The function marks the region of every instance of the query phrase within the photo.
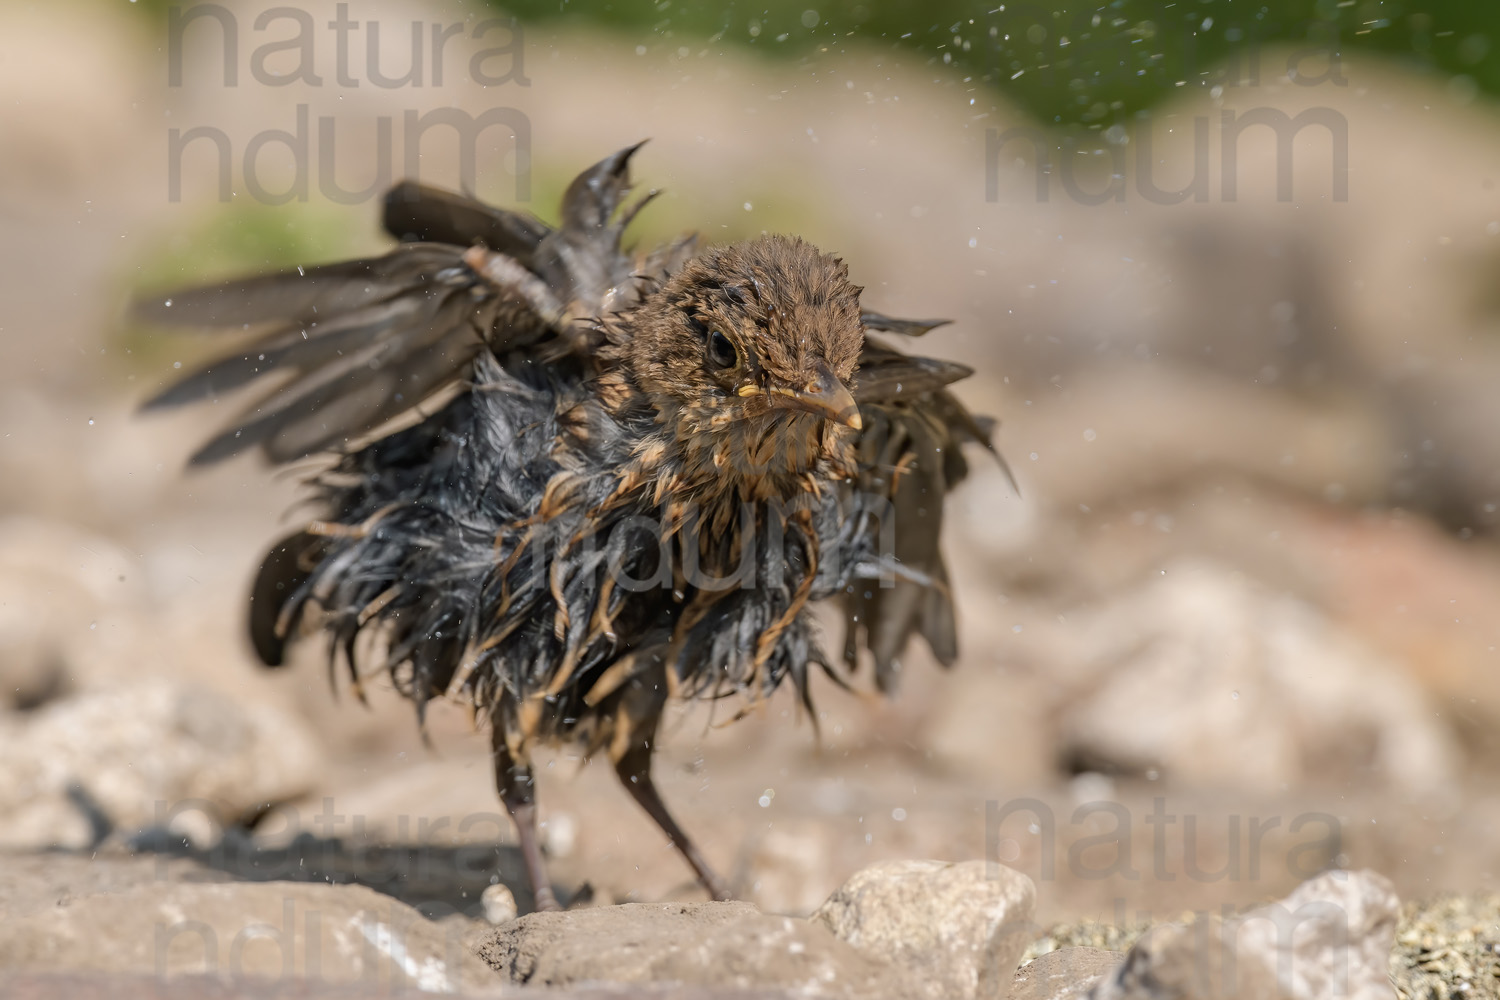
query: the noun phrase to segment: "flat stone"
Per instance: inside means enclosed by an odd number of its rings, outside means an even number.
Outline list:
[[[63,973],[0,975],[0,995],[10,1000],[363,1000],[386,995],[364,986],[261,978],[224,979],[220,977],[192,976],[167,979],[144,976]],[[600,984],[567,989],[508,989],[441,994],[447,1000],[467,1000],[503,996],[512,1000],[792,1000],[794,994],[768,990],[744,991],[682,986],[612,986]]]
[[[0,975],[0,995],[12,1000],[364,1000],[372,995],[370,988],[347,984],[320,983],[306,980],[284,980],[261,977],[223,978],[216,976],[186,976],[171,978],[100,973],[32,973],[15,975]],[[445,1000],[458,1000],[487,994],[445,994]]]
[[[834,937],[825,927],[804,920],[764,914],[747,902],[630,904],[554,913],[531,913],[496,930],[476,949],[481,959],[513,983],[552,987],[598,982],[633,985],[674,983],[695,988],[789,990],[805,996],[905,1000],[926,996],[903,973]]]
[[[0,920],[0,966],[9,972],[98,973],[168,977],[203,975],[304,980],[323,984],[356,983],[371,992],[405,987],[449,992],[497,986],[497,977],[466,948],[463,927],[433,923],[409,906],[360,886],[278,882],[199,884],[162,882],[61,900],[56,906]]]

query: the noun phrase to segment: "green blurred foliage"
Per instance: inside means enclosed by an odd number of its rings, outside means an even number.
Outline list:
[[[170,289],[283,265],[288,260],[311,264],[341,259],[373,246],[373,240],[361,248],[346,222],[347,211],[325,202],[272,206],[245,199],[216,206],[199,217],[191,229],[167,236],[140,268],[137,283],[140,288]]]
[[[1178,87],[1223,83],[1225,70],[1258,65],[1263,75],[1285,72],[1285,51],[1276,66],[1257,57],[1267,46],[1300,51],[1304,83],[1337,82],[1336,53],[1379,52],[1417,69],[1453,78],[1455,96],[1500,95],[1500,4],[1490,0],[1250,0],[1113,0],[1108,4],[1036,0],[932,0],[883,3],[873,0],[727,0],[488,0],[524,23],[611,30],[633,47],[708,42],[746,48],[779,59],[798,59],[855,43],[891,46],[955,68],[968,80],[992,86],[1045,122],[1101,127],[1147,108]],[[169,8],[190,8],[195,0],[131,0],[163,21]]]
[[[633,44],[682,44],[701,39],[748,47],[776,57],[799,58],[821,49],[839,49],[854,41],[902,48],[954,67],[971,80],[994,86],[1043,121],[1101,127],[1147,108],[1178,87],[1226,82],[1225,67],[1242,72],[1257,66],[1263,80],[1287,71],[1285,51],[1275,66],[1258,56],[1265,47],[1289,48],[1302,54],[1295,64],[1304,84],[1338,83],[1338,54],[1375,50],[1415,67],[1452,77],[1458,96],[1500,93],[1500,5],[1490,0],[1433,0],[1424,4],[1391,0],[1275,0],[1264,4],[1239,0],[1116,0],[1107,4],[1062,3],[1057,0],[929,0],[923,3],[880,3],[875,0],[762,0],[713,4],[692,0],[491,0],[525,22],[612,28]]]
[[[713,4],[691,0],[487,0],[530,26],[611,32],[622,45],[657,50],[687,46],[734,47],[789,65],[853,47],[866,51],[888,48],[952,70],[975,88],[988,86],[1047,123],[1097,129],[1127,119],[1181,88],[1268,82],[1294,68],[1305,86],[1346,84],[1339,58],[1346,54],[1378,52],[1418,70],[1448,78],[1450,92],[1459,100],[1500,93],[1500,3],[1445,0],[1416,3],[1399,0],[1120,0],[1082,5],[1050,0],[938,0],[879,3],[874,0],[762,0]],[[145,290],[188,285],[214,278],[376,252],[381,243],[371,205],[342,210],[328,205],[271,207],[247,204],[225,206],[206,215],[192,231],[152,250],[131,286]],[[634,227],[636,238],[650,245],[696,227],[710,240],[738,239],[769,229],[806,232],[823,217],[818,205],[798,201],[793,178],[766,177],[757,192],[670,190]],[[533,162],[529,209],[551,222],[557,201],[579,165]],[[196,0],[131,0],[148,16],[165,22],[169,9],[191,7]],[[480,178],[481,197],[507,203],[508,178]],[[837,243],[838,234],[822,233],[821,240]],[[526,44],[546,46],[536,34]]]
[[[161,236],[139,254],[137,268],[125,279],[133,297],[168,295],[174,290],[245,275],[349,258],[378,251],[382,244],[372,219],[364,225],[351,225],[348,210],[322,202],[269,206],[246,199],[217,206],[195,219],[191,228]],[[131,361],[131,368],[156,371],[165,360],[183,360],[186,364],[223,351],[223,343],[188,332],[164,330],[126,322],[118,332],[116,344]]]

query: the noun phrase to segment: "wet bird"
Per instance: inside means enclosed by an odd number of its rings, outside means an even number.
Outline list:
[[[256,448],[274,464],[330,454],[309,482],[319,516],[272,547],[252,584],[249,629],[260,659],[280,666],[289,640],[321,631],[328,638],[330,671],[346,666],[355,689],[372,674],[388,674],[420,712],[435,697],[465,700],[490,727],[497,789],[513,820],[538,909],[557,907],[538,844],[533,749],[568,743],[610,759],[622,784],[664,831],[715,899],[731,892],[665,808],[650,775],[658,725],[669,698],[736,698],[741,713],[790,681],[810,711],[810,675],[817,669],[845,686],[863,655],[882,691],[892,687],[904,646],[918,633],[945,666],[957,657],[954,609],[938,541],[944,496],[967,473],[962,443],[990,444],[992,423],[972,416],[946,388],[972,371],[960,364],[903,354],[870,334],[921,335],[942,321],[899,320],[866,310],[843,262],[794,237],[773,236],[702,250],[692,236],[641,253],[622,247],[622,232],[655,191],[627,206],[629,163],[637,145],[587,168],[565,191],[558,225],[407,181],[384,200],[384,228],[401,243],[382,257],[306,268],[151,298],[137,307],[149,322],[254,332],[251,342],[163,390],[148,409],[203,401],[266,379],[276,384],[190,460],[204,465]],[[841,667],[821,651],[808,615],[812,603],[840,600],[848,625]]]

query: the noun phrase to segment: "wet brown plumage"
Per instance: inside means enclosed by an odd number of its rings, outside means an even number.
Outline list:
[[[624,785],[672,839],[716,899],[730,894],[663,806],[649,775],[657,725],[668,696],[763,698],[789,677],[807,704],[812,667],[845,681],[818,646],[805,610],[817,600],[841,599],[848,619],[844,662],[851,669],[868,648],[881,690],[891,688],[907,640],[920,633],[944,665],[958,655],[953,609],[938,540],[944,494],[966,474],[962,442],[989,444],[990,425],[970,415],[945,387],[970,371],[950,362],[908,356],[872,338],[870,330],[918,336],[937,322],[897,320],[864,310],[844,263],[793,237],[771,236],[702,251],[688,238],[641,254],[621,250],[621,231],[648,197],[623,210],[631,147],[584,171],[565,194],[560,226],[406,182],[387,196],[385,226],[403,243],[383,258],[305,269],[161,297],[140,306],[153,321],[262,331],[250,345],[167,388],[147,406],[184,404],[275,375],[282,381],[193,457],[204,464],[256,447],[277,463],[328,451],[332,463],[311,480],[322,515],[271,549],[252,588],[251,639],[267,664],[280,664],[287,640],[321,631],[354,680],[384,670],[420,708],[435,696],[467,699],[491,725],[498,791],[516,821],[538,907],[556,906],[537,844],[530,752],[540,742],[571,742],[610,758]]]

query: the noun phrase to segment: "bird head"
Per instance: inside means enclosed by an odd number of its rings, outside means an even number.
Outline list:
[[[799,440],[828,435],[851,437],[845,429],[859,430],[862,421],[849,384],[864,344],[859,301],[860,289],[849,281],[846,264],[797,238],[766,236],[710,250],[688,262],[642,303],[629,351],[637,382],[678,425],[679,437],[706,434],[759,442],[782,431]]]

